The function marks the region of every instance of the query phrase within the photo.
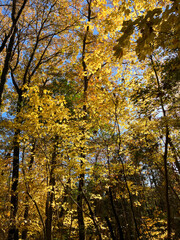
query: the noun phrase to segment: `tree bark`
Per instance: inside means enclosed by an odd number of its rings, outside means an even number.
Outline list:
[[[26,202],[24,214],[24,220],[26,221],[28,220],[29,212],[29,207],[28,200],[29,198],[27,190],[26,193]],[[27,170],[31,171],[34,160],[35,142],[34,141],[33,146],[32,153],[29,165],[29,169]],[[25,222],[25,227],[22,231],[22,239],[25,240],[27,237],[27,231],[28,233],[27,229],[26,224]]]
[[[106,215],[105,219],[107,223],[108,227],[110,231],[112,240],[116,240],[115,236],[114,235],[113,229],[110,221],[109,220],[109,219]]]
[[[95,217],[90,204],[85,194],[84,193],[83,191],[83,196],[88,206],[91,217],[93,221],[94,225],[96,229],[96,231],[99,237],[99,240],[102,240],[101,234],[97,223],[96,222]]]
[[[77,200],[77,204],[78,204],[77,208],[78,216],[79,234],[79,240],[85,240],[85,227],[83,213],[83,194],[84,178],[84,173],[81,173],[79,177],[79,183]],[[87,26],[85,34],[83,40],[82,59],[82,63],[83,71],[85,74],[83,79],[84,83],[84,101],[83,110],[86,114],[87,111],[86,106],[87,97],[88,81],[89,80],[87,76],[87,66],[85,60],[85,55],[87,43],[86,44],[88,34],[89,32],[89,26]],[[87,18],[89,22],[91,19],[91,1],[93,0],[87,0],[88,8],[88,14]],[[81,170],[83,166],[83,163],[81,160]],[[85,156],[83,153],[82,157],[85,158]],[[85,118],[83,119],[86,119],[86,115]],[[84,133],[84,128],[83,131]]]
[[[4,65],[2,72],[0,86],[0,105],[1,107],[2,99],[2,95],[4,90],[4,86],[6,82],[6,78],[8,73],[10,60],[12,55],[12,51],[14,44],[15,37],[17,30],[17,28],[15,27],[9,42],[6,54]]]
[[[50,175],[49,186],[51,187],[50,192],[49,190],[47,194],[46,207],[46,213],[45,230],[46,234],[45,235],[45,239],[47,240],[51,240],[52,238],[52,225],[53,209],[52,205],[53,203],[55,192],[54,194],[55,181],[55,177],[54,173],[56,162],[56,158],[57,152],[56,154],[57,146],[57,137],[55,137],[54,149],[53,150],[51,162],[50,171]]]
[[[19,173],[19,158],[20,146],[19,141],[20,129],[16,129],[14,135],[13,148],[14,146],[13,153],[13,167],[12,178],[11,197],[11,211],[10,215],[11,219],[10,226],[8,233],[8,240],[18,240],[19,238],[18,229],[16,225],[16,219],[18,208],[18,191]],[[22,100],[22,98],[20,94],[18,98],[17,109],[17,115],[20,111]]]
[[[169,193],[168,188],[169,190],[168,170],[167,161],[168,153],[169,135],[169,128],[166,113],[166,111],[164,107],[164,103],[162,95],[161,84],[160,86],[160,81],[152,56],[150,56],[151,63],[153,68],[157,83],[159,96],[160,104],[163,114],[164,117],[166,122],[166,128],[165,141],[164,158],[164,163],[165,181],[165,194],[166,202],[167,220],[167,239],[170,240],[171,238],[171,231],[172,233],[171,224],[171,217],[170,206],[169,197]]]
[[[83,192],[82,194],[84,183],[84,174],[82,174],[84,173],[80,174],[79,186],[78,189],[77,204],[78,204],[77,207],[78,218],[79,232],[79,240],[85,240],[85,229],[83,213]],[[82,165],[82,162],[81,163]]]
[[[111,187],[109,187],[109,192],[110,200],[113,212],[113,214],[114,214],[118,229],[119,234],[119,238],[120,240],[124,240],[122,229],[121,225],[120,224],[119,218],[116,211],[113,199]]]
[[[11,225],[9,229],[8,236],[8,240],[17,240],[19,239],[18,234],[18,230],[16,224],[16,218],[18,207],[18,189],[19,171],[19,146],[18,137],[20,133],[20,131],[18,128],[15,132],[14,141],[13,161],[13,169],[12,178],[11,197]]]
[[[165,196],[166,200],[167,214],[167,230],[168,234],[167,239],[170,240],[171,240],[171,220],[170,211],[169,194],[169,188],[168,173],[167,162],[168,148],[168,144],[169,140],[168,137],[169,133],[168,128],[166,125],[166,129],[165,144],[164,159],[164,163],[165,179]]]

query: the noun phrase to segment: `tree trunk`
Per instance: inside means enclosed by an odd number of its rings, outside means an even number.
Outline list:
[[[77,201],[77,205],[78,203],[77,210],[78,216],[79,234],[79,240],[85,240],[85,229],[83,213],[83,194],[84,178],[84,173],[81,173],[79,177],[80,178],[79,183]],[[87,71],[87,66],[85,61],[85,57],[87,42],[87,38],[89,31],[89,26],[87,26],[85,34],[83,40],[82,58],[82,62],[83,72],[86,73]],[[84,74],[83,83],[84,81],[84,101],[83,110],[86,114],[87,113],[86,104],[87,98],[88,82],[89,80],[86,74]],[[87,1],[88,5],[88,14],[87,18],[90,23],[91,19],[91,4],[92,0],[88,0],[90,1]],[[83,163],[81,160],[81,170],[83,166]],[[83,153],[82,157],[85,158],[85,156]],[[83,133],[84,135],[84,130],[86,129],[83,129]],[[85,121],[86,117],[86,115],[84,118]]]
[[[105,219],[107,223],[108,227],[110,231],[112,240],[116,240],[115,236],[114,235],[113,229],[110,221],[108,217],[106,215]]]
[[[109,192],[110,200],[114,216],[115,216],[115,219],[118,227],[119,237],[118,239],[123,240],[124,240],[122,229],[121,225],[120,224],[119,218],[116,211],[113,199],[111,187],[109,187]]]
[[[133,201],[130,190],[128,185],[125,171],[124,164],[121,158],[120,159],[122,165],[124,178],[125,182],[129,197],[131,209],[132,214],[135,227],[135,231],[138,239],[139,239],[140,235],[137,222],[136,220],[135,213],[133,205]]]
[[[18,128],[15,132],[14,141],[13,161],[13,169],[12,178],[11,197],[11,221],[9,230],[8,235],[8,240],[18,240],[18,230],[16,224],[16,218],[18,207],[18,187],[19,169],[19,144],[18,139],[20,132],[20,131]]]
[[[6,78],[8,73],[10,60],[12,55],[12,51],[14,44],[15,36],[17,31],[17,27],[15,27],[9,42],[6,54],[4,65],[1,76],[0,89],[0,105],[1,107],[2,100],[2,96],[4,88],[4,86],[6,82]]]
[[[29,204],[27,204],[26,204],[24,214],[24,220],[27,221],[29,213]],[[25,227],[22,231],[22,238],[23,240],[27,239],[27,229],[26,224],[25,222]],[[26,202],[27,203],[29,198],[28,199],[28,195],[26,195],[26,199],[25,197]]]
[[[52,156],[50,170],[50,175],[49,186],[51,187],[50,192],[49,190],[47,194],[46,207],[46,213],[45,230],[45,239],[47,240],[51,240],[52,238],[52,225],[53,209],[52,204],[54,199],[54,195],[55,179],[54,171],[56,162],[56,159],[57,137],[56,137]]]
[[[155,74],[158,87],[159,97],[160,103],[164,118],[165,118],[166,124],[166,129],[165,142],[164,159],[164,163],[165,181],[165,194],[166,202],[167,220],[167,239],[170,240],[171,238],[171,231],[172,233],[171,224],[171,214],[170,209],[169,194],[169,190],[168,192],[169,187],[168,170],[167,162],[168,152],[169,136],[169,129],[168,122],[166,114],[166,111],[164,107],[164,102],[162,96],[162,92],[160,84],[160,82],[157,71],[155,67],[155,65],[152,56],[150,56],[151,61],[153,69]]]
[[[96,224],[95,216],[92,209],[90,204],[85,194],[84,193],[83,191],[82,194],[83,192],[83,196],[88,206],[91,217],[91,218],[93,221],[94,225],[96,229],[96,231],[99,237],[99,240],[102,240],[101,234],[97,223]]]
[[[26,202],[24,214],[24,220],[26,221],[25,223],[25,227],[22,231],[22,239],[25,240],[27,237],[27,229],[26,224],[28,223],[26,223],[28,219],[29,211],[29,206],[28,201],[29,197],[27,191],[26,194],[26,198],[25,200]],[[27,170],[31,171],[34,160],[35,143],[37,141],[34,141],[33,146],[31,157],[29,165],[29,169]]]
[[[167,228],[168,234],[167,239],[170,240],[171,238],[171,219],[170,210],[169,195],[169,191],[168,193],[169,188],[168,173],[167,163],[168,147],[168,136],[169,134],[168,127],[166,127],[166,134],[165,147],[164,158],[164,162],[165,178],[165,196],[166,200],[167,214]]]
[[[16,129],[14,135],[13,148],[13,167],[12,178],[11,197],[11,211],[10,216],[11,220],[10,221],[10,225],[8,233],[8,240],[18,240],[19,238],[18,229],[16,225],[16,218],[18,207],[18,190],[19,172],[19,158],[20,146],[19,141],[20,129]],[[22,100],[22,96],[20,95],[18,96],[17,109],[17,116],[19,112],[20,112]],[[16,120],[19,121],[19,119]]]
[[[85,229],[83,213],[83,192],[82,194],[84,183],[84,174],[80,174],[80,178],[79,182],[78,193],[79,191],[77,198],[77,205],[78,203],[77,208],[78,217],[79,233],[79,240],[85,240]],[[82,161],[81,164],[83,164]]]

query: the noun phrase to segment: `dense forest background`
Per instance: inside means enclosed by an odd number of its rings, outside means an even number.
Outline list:
[[[0,239],[17,240],[77,240],[96,240],[180,239],[180,165],[179,138],[180,116],[179,107],[180,97],[179,93],[180,85],[180,2],[176,0],[54,0],[1,0],[0,5],[0,106],[1,110],[0,125]]]

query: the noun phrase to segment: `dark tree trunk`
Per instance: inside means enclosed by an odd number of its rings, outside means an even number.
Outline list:
[[[27,204],[26,204],[24,214],[24,220],[27,221],[29,213],[29,204]],[[27,239],[27,228],[25,224],[25,227],[22,231],[22,238],[23,240]],[[26,195],[26,199],[25,197],[26,202],[27,203],[29,198],[28,199],[28,195]]]
[[[45,239],[47,240],[51,240],[52,232],[52,219],[53,213],[52,204],[54,197],[54,188],[52,188],[52,192],[48,192],[47,196],[46,205],[46,217],[45,226],[46,234]]]
[[[29,206],[28,201],[29,199],[28,192],[26,192],[26,200],[25,200],[26,202],[24,214],[24,220],[27,222],[29,213]],[[30,162],[29,165],[29,169],[27,170],[31,171],[34,160],[34,159],[35,143],[34,141],[33,146]],[[25,240],[27,237],[27,229],[26,225],[27,223],[25,223],[25,226],[23,230],[22,231],[22,239]]]
[[[79,192],[77,198],[77,205],[78,203],[77,208],[78,217],[79,233],[79,240],[85,240],[85,227],[84,223],[83,210],[83,192],[82,194],[84,183],[84,174],[80,174],[80,177],[78,190]]]
[[[108,217],[106,215],[105,219],[107,223],[109,230],[110,231],[112,240],[116,240],[115,236],[114,235],[113,229],[110,221]]]
[[[94,225],[96,229],[96,231],[99,237],[99,240],[102,240],[101,234],[97,223],[96,224],[95,216],[92,209],[90,204],[85,194],[84,193],[83,191],[82,194],[83,192],[83,196],[88,206],[91,217],[91,218],[93,221]]]
[[[171,216],[170,211],[169,194],[169,189],[168,172],[167,162],[168,148],[168,143],[169,137],[168,139],[169,131],[167,125],[166,128],[166,134],[165,139],[166,137],[165,144],[164,161],[165,178],[165,196],[166,200],[167,214],[167,228],[168,234],[167,239],[170,240],[171,238]]]
[[[168,144],[171,142],[171,146],[172,146],[172,142],[170,140],[169,133],[168,119],[167,121],[166,111],[164,107],[163,95],[162,92],[160,82],[156,68],[153,59],[151,55],[150,57],[153,69],[155,74],[158,87],[159,97],[160,103],[164,118],[165,118],[166,124],[166,129],[165,142],[164,159],[164,163],[165,181],[165,194],[166,202],[167,220],[167,239],[170,240],[171,238],[171,231],[172,233],[171,224],[171,214],[170,209],[169,192],[169,187],[168,170],[167,160],[168,154]]]
[[[6,82],[6,78],[8,73],[10,60],[12,55],[12,51],[14,44],[15,37],[17,30],[17,28],[15,27],[9,42],[6,54],[4,65],[1,76],[0,89],[0,106],[2,102],[2,95],[4,90],[4,86]]]
[[[18,240],[19,238],[18,229],[16,225],[16,218],[18,207],[18,190],[19,172],[19,158],[20,146],[19,141],[20,129],[16,129],[14,135],[13,148],[13,167],[12,178],[11,197],[11,210],[10,217],[11,217],[9,230],[8,233],[8,240]],[[18,96],[17,111],[17,116],[19,112],[20,112],[22,100],[22,96],[20,95]],[[18,119],[17,119],[18,121],[20,120]]]
[[[79,235],[79,240],[85,240],[85,229],[83,213],[83,194],[84,178],[84,173],[83,173],[78,177],[80,178],[79,183],[77,201],[77,205],[78,203],[77,209],[78,217]],[[85,61],[85,57],[87,42],[87,38],[89,31],[89,26],[87,26],[85,34],[83,40],[82,59],[82,65],[84,73],[88,72],[87,71],[87,66]],[[84,83],[84,101],[83,110],[86,114],[87,113],[86,104],[87,98],[88,82],[89,80],[86,74],[85,74],[83,79]],[[93,0],[89,0],[88,2],[87,0],[88,6],[88,15],[87,17],[88,21],[91,21],[91,1]],[[81,160],[81,168],[82,170],[83,163]],[[85,158],[85,154],[81,154],[83,155],[81,157]],[[83,133],[84,135],[84,130],[86,129],[83,129]],[[85,121],[86,117],[86,115],[84,118]]]
[[[16,218],[18,207],[18,187],[19,169],[19,146],[18,137],[20,133],[20,131],[19,129],[15,131],[14,142],[13,161],[13,168],[12,179],[11,198],[11,223],[8,234],[8,240],[18,240],[18,230],[16,224]]]
[[[123,169],[123,173],[125,182],[129,197],[131,209],[132,214],[135,227],[136,234],[138,239],[139,239],[140,235],[137,222],[136,220],[135,213],[133,205],[133,201],[130,190],[127,183],[127,180],[125,172],[124,164],[121,158],[120,158]]]
[[[118,215],[116,211],[113,198],[112,193],[111,187],[109,187],[109,192],[110,200],[113,212],[117,225],[119,234],[119,238],[117,239],[124,240],[122,229],[122,227],[121,227]]]
[[[57,142],[57,138],[56,136],[55,141],[54,148],[51,161],[50,172],[50,176],[49,185],[51,188],[51,190],[47,193],[46,208],[46,213],[45,230],[45,239],[47,240],[51,240],[52,238],[52,225],[53,209],[52,204],[54,199],[54,195],[55,177],[54,173],[56,162],[56,154]]]

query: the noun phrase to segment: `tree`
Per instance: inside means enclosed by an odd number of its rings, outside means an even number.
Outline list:
[[[179,48],[178,38],[179,6],[178,1],[124,1],[94,0],[80,1],[48,0],[46,1],[15,1],[2,4],[1,19],[3,23],[1,29],[1,77],[5,76],[1,82],[1,107],[2,115],[0,119],[1,131],[0,186],[2,190],[0,194],[0,235],[4,239],[32,239],[36,240],[65,239],[174,239],[179,238],[178,222],[179,216],[177,212],[180,203],[179,194],[179,166],[178,137],[179,129],[178,122],[179,114],[178,110]],[[10,27],[6,24],[9,20]]]

